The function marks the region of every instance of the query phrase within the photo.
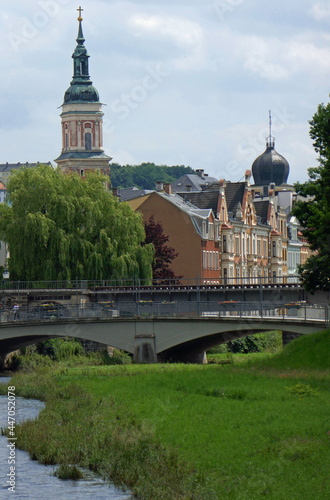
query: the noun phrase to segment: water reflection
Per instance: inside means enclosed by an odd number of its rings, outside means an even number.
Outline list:
[[[57,500],[60,498],[62,500],[127,500],[132,498],[130,494],[124,493],[113,486],[105,483],[96,476],[89,472],[86,478],[82,480],[76,481],[67,480],[63,481],[52,475],[54,468],[53,466],[44,466],[30,459],[28,453],[22,451],[16,448],[15,452],[16,468],[16,493],[9,493],[7,484],[9,469],[8,459],[9,454],[8,442],[6,436],[0,436],[0,498],[14,498],[18,500],[34,500],[38,499],[43,500]],[[16,423],[20,422],[26,419],[35,419],[44,406],[44,402],[16,397]],[[7,396],[0,396],[0,427],[7,427]],[[11,377],[0,377],[0,383],[9,383]]]

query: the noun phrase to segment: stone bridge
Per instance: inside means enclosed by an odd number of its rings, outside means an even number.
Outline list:
[[[115,303],[107,301],[102,303],[87,306],[83,304],[63,305],[55,302],[36,308],[20,308],[19,312],[2,312],[0,326],[0,355],[3,361],[6,354],[12,351],[48,338],[69,337],[90,340],[121,349],[132,354],[135,362],[150,363],[161,361],[177,361],[201,363],[205,360],[205,351],[217,345],[254,333],[275,330],[280,330],[285,333],[297,335],[314,333],[329,327],[329,305],[298,303],[279,304],[264,301],[259,303],[237,302],[152,302],[146,301]]]

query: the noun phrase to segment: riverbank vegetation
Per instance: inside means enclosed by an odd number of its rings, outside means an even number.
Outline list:
[[[41,398],[47,402],[37,421],[24,423],[17,428],[18,444],[42,463],[62,464],[62,470],[76,465],[90,468],[116,483],[125,485],[141,499],[252,499],[266,497],[281,500],[306,498],[323,499],[330,497],[329,466],[330,430],[329,425],[329,351],[330,331],[298,338],[281,352],[238,363],[201,365],[157,365],[69,366],[61,362],[35,371],[16,374],[12,382],[21,396]]]

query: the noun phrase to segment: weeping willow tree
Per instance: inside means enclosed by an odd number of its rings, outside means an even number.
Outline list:
[[[104,188],[104,178],[97,174],[91,174],[82,180],[78,175],[64,176],[59,169],[55,170],[50,166],[21,169],[10,178],[7,188],[9,204],[0,204],[0,228],[1,238],[7,242],[10,254],[9,265],[10,278],[24,280],[42,280],[101,279],[114,279],[135,278],[148,279],[152,278],[152,264],[154,252],[153,245],[141,246],[145,239],[144,227],[140,215],[135,213],[127,204],[121,203]]]

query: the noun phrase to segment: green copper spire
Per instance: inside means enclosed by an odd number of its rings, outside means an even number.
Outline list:
[[[74,68],[73,77],[70,88],[66,92],[64,98],[64,103],[79,102],[99,102],[99,95],[96,89],[92,85],[89,74],[89,64],[88,60],[90,56],[88,54],[84,43],[85,41],[82,26],[81,7],[78,8],[79,14],[78,20],[79,24],[78,35],[76,41],[77,41],[77,45],[72,56],[73,60],[73,66]]]

